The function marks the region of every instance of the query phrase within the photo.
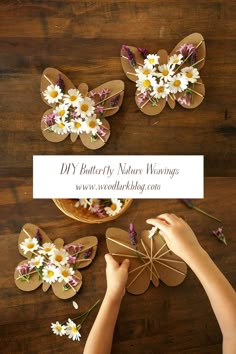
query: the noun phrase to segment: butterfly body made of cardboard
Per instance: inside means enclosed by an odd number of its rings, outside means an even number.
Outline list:
[[[155,287],[158,287],[160,280],[168,286],[177,286],[183,282],[187,273],[187,267],[184,261],[172,252],[170,251],[162,237],[158,234],[150,238],[149,237],[150,230],[145,230],[141,232],[140,239],[135,247],[130,243],[130,235],[127,231],[117,228],[108,228],[106,232],[106,239],[107,247],[111,255],[120,263],[127,257],[130,261],[129,274],[126,288],[128,292],[137,295],[144,293],[152,282]]]
[[[42,289],[45,293],[52,285],[52,290],[57,297],[61,299],[67,299],[73,297],[78,292],[82,285],[82,273],[78,270],[86,267],[91,264],[96,254],[98,239],[94,236],[89,236],[81,238],[64,246],[64,240],[59,238],[52,242],[45,232],[36,225],[28,223],[24,225],[19,235],[18,244],[19,253],[27,259],[22,261],[21,261],[15,269],[14,277],[16,286],[23,291],[33,291],[42,285]],[[50,251],[50,246],[55,252],[55,260],[62,251],[67,256],[66,261],[62,263],[61,269],[65,279],[67,275],[65,272],[71,272],[74,274],[68,277],[68,281],[62,279],[56,280],[52,283],[48,282],[43,279],[44,269],[48,268],[48,274],[51,275],[52,271],[55,271],[54,261],[52,259],[53,254]],[[34,244],[30,245],[28,242],[29,251],[25,252],[21,246],[25,241],[30,239],[34,241],[36,245],[38,245],[36,250],[30,251]],[[42,264],[38,267],[30,262],[41,262]],[[35,235],[37,235],[37,239],[41,238],[38,244],[35,240]],[[57,263],[57,268],[59,269],[61,263]],[[48,250],[44,251],[44,247],[48,247]],[[50,272],[50,266],[52,266],[52,270]],[[66,248],[68,252],[64,252]]]
[[[205,94],[205,87],[199,75],[197,79],[193,84],[189,80],[194,81],[190,79],[185,80],[188,84],[183,91],[175,93],[171,93],[170,86],[171,84],[175,91],[175,83],[178,84],[181,80],[179,79],[180,73],[188,67],[192,67],[192,72],[185,72],[185,79],[188,73],[191,76],[194,70],[199,72],[205,64],[206,49],[204,39],[202,35],[198,33],[193,33],[182,40],[176,45],[169,55],[165,49],[158,50],[157,55],[159,57],[158,64],[152,67],[152,69],[143,75],[145,84],[149,85],[147,89],[144,88],[142,92],[137,88],[135,95],[135,100],[138,107],[144,114],[152,116],[160,113],[164,108],[167,102],[171,109],[175,108],[176,101],[184,108],[192,109],[200,105],[204,98]],[[126,75],[131,81],[135,82],[138,87],[138,68],[144,67],[145,56],[140,49],[132,46],[123,46],[121,50],[121,61],[122,67]],[[174,56],[178,57],[179,50],[184,46],[192,46],[189,50],[190,54],[183,57],[181,63],[175,67],[168,64],[169,59]],[[159,71],[159,69],[172,73],[169,77],[169,82]],[[187,62],[191,57],[191,50],[194,51],[194,61],[191,65]],[[154,91],[155,89],[159,92],[156,97]],[[174,82],[173,80],[175,76],[176,80]]]
[[[110,124],[105,118],[113,115],[118,112],[122,103],[124,94],[124,82],[120,80],[113,80],[105,83],[97,87],[93,90],[89,92],[87,83],[81,83],[77,89],[70,79],[62,72],[54,68],[46,68],[43,73],[40,88],[42,100],[51,108],[44,113],[41,122],[41,128],[43,136],[49,141],[57,143],[63,141],[70,135],[70,138],[73,143],[80,137],[82,144],[86,147],[93,150],[101,148],[108,141],[110,134]],[[61,86],[59,92],[50,90],[51,96],[60,94],[61,99],[55,102],[45,95],[46,89],[56,87]],[[78,105],[87,98],[89,101],[83,103],[82,111],[78,112],[78,108],[73,102],[77,102],[74,93],[70,95],[67,93],[71,90],[76,90],[79,96]],[[86,116],[85,106],[87,110],[92,105],[92,113]],[[65,101],[63,97],[67,97]],[[62,110],[64,114],[61,114]]]

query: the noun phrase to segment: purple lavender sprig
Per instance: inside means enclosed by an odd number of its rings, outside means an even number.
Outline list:
[[[61,74],[58,74],[58,78],[56,84],[57,85],[59,86],[63,93],[64,93],[65,88],[65,84],[63,79],[62,78]]]
[[[145,48],[137,48],[139,53],[142,55],[143,59],[146,59],[149,54],[149,51]]]
[[[227,245],[226,237],[225,236],[223,232],[223,226],[219,227],[217,230],[213,230],[212,233],[218,240],[222,242],[226,245]]]
[[[93,249],[92,247],[90,248],[86,251],[84,252],[83,257],[85,259],[91,258],[89,257],[92,255]]]
[[[130,241],[132,245],[136,247],[137,245],[137,237],[136,239],[137,233],[134,228],[134,225],[131,223],[129,226],[129,231]]]
[[[40,246],[42,245],[42,235],[39,228],[37,228],[36,231],[36,233],[34,237],[36,238]]]
[[[219,219],[206,212],[199,208],[195,206],[191,200],[189,199],[181,199],[181,202],[185,204],[186,206],[199,212],[221,223],[223,222]]]
[[[128,46],[129,45],[122,45],[122,51],[124,51],[125,57],[129,60],[130,64],[134,67],[137,65],[136,62],[135,56],[134,55]]]
[[[118,105],[120,98],[120,94],[118,94],[112,98],[109,103],[109,106],[112,107],[116,107]]]

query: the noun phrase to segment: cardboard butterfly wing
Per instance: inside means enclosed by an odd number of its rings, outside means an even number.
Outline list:
[[[78,88],[83,98],[90,97],[91,99],[91,92],[95,93],[104,89],[109,91],[109,95],[102,99],[100,99],[94,95],[93,100],[95,103],[95,107],[100,105],[100,109],[104,110],[101,114],[96,112],[97,118],[101,119],[103,132],[102,136],[98,135],[96,139],[93,138],[92,133],[72,133],[74,132],[59,134],[53,131],[49,128],[46,122],[47,117],[53,114],[56,104],[49,104],[44,96],[44,92],[50,84],[54,85],[59,82],[59,77],[63,85],[63,89],[64,93],[68,93],[68,90],[76,88],[66,75],[54,68],[48,68],[44,70],[41,80],[41,96],[44,102],[52,108],[45,112],[41,120],[41,127],[42,133],[47,140],[51,142],[60,142],[66,139],[70,135],[71,142],[75,142],[79,136],[83,145],[90,149],[97,149],[103,146],[109,138],[110,134],[110,126],[108,121],[104,117],[112,116],[119,110],[123,101],[124,91],[124,82],[120,80],[113,80],[101,85],[89,92],[87,83],[81,83]]]
[[[25,224],[22,229],[18,241],[18,245],[19,253],[24,256],[28,260],[21,261],[15,269],[14,277],[16,286],[23,291],[31,291],[36,289],[41,285],[44,292],[48,290],[51,285],[54,293],[58,298],[65,299],[71,298],[73,296],[77,293],[82,285],[82,274],[77,270],[86,267],[91,264],[96,254],[98,239],[93,236],[84,237],[64,246],[64,239],[59,238],[54,241],[55,248],[59,250],[65,247],[69,254],[73,256],[69,250],[69,249],[77,246],[76,263],[75,261],[74,267],[76,268],[73,277],[76,277],[76,284],[72,286],[68,286],[68,283],[57,281],[51,284],[43,281],[42,275],[40,276],[39,272],[34,268],[25,274],[22,274],[21,266],[27,264],[33,256],[37,256],[40,252],[35,252],[33,253],[29,251],[25,254],[20,245],[26,238],[33,238],[38,235],[40,239],[40,245],[47,243],[53,243],[43,230],[37,226],[32,224]],[[27,280],[28,273],[30,275]]]
[[[143,231],[139,242],[136,248],[132,246],[129,240],[129,233],[121,229],[115,228],[109,228],[106,232],[106,239],[108,250],[118,262],[122,262],[124,258],[128,258],[130,262],[129,274],[127,284],[127,291],[133,294],[138,295],[144,293],[152,282],[155,287],[158,287],[160,280],[169,286],[175,286],[180,284],[185,278],[187,271],[187,266],[181,259],[170,251],[161,237],[155,236],[150,239],[148,230]]]

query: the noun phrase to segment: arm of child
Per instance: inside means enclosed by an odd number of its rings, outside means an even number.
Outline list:
[[[173,214],[163,214],[154,219],[148,219],[147,223],[157,226],[160,230],[160,233],[164,238],[170,250],[182,258],[186,262],[196,275],[201,283],[206,292],[220,327],[223,337],[223,354],[229,354],[236,353],[236,293],[230,284],[198,242],[197,238],[188,224],[182,219]]]
[[[105,296],[96,319],[88,337],[84,350],[84,354],[110,354],[111,352],[112,342],[114,330],[120,307],[121,302],[123,297],[125,293],[125,288],[128,277],[129,260],[127,259],[124,260],[120,266],[111,255],[107,254],[105,256],[106,264],[106,268],[107,288]]]

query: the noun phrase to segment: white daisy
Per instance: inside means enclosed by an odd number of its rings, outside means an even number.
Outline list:
[[[51,323],[51,328],[53,333],[57,335],[62,336],[66,334],[66,327],[65,325],[61,325],[58,321],[55,323]]]
[[[137,66],[139,67],[135,69],[135,70],[138,76],[138,78],[140,78],[144,76],[149,76],[149,75],[153,76],[155,74],[156,70],[156,68],[154,67],[152,67],[144,65],[145,66]]]
[[[85,125],[83,120],[81,119],[83,118],[76,118],[72,120],[71,119],[70,126],[70,131],[73,133],[79,134],[84,132],[85,130]]]
[[[53,111],[53,112],[55,115],[57,117],[62,120],[63,120],[68,117],[69,111],[68,106],[64,104],[59,104]]]
[[[191,67],[186,67],[181,70],[181,71],[188,81],[192,83],[195,83],[200,76],[199,72],[195,67],[194,69],[191,65]]]
[[[40,256],[37,256],[33,258],[31,258],[29,262],[32,267],[39,268],[43,265],[44,257],[43,257],[39,255]]]
[[[58,268],[53,265],[48,265],[44,267],[42,271],[42,277],[44,282],[51,284],[58,280]]]
[[[158,55],[154,54],[149,54],[148,56],[147,54],[147,58],[144,60],[144,64],[148,66],[154,66],[158,64],[159,63],[159,59],[160,57]]]
[[[52,131],[56,133],[57,134],[62,134],[60,135],[67,134],[69,131],[70,133],[70,123],[64,120],[65,119],[56,118],[55,120],[55,124],[54,124],[50,127]]]
[[[118,199],[111,199],[111,203],[112,202],[110,206],[104,208],[106,212],[109,216],[111,216],[115,215],[119,213],[122,207],[122,204],[120,200]]]
[[[44,98],[49,102],[47,103],[52,104],[56,103],[62,99],[63,95],[63,94],[59,86],[57,85],[49,85],[45,91],[43,92]]]
[[[165,84],[163,80],[160,80],[154,87],[153,85],[153,90],[150,95],[158,99],[162,98],[166,98],[168,95],[170,91],[169,86],[166,84]]]
[[[153,88],[151,87],[156,85],[156,79],[150,75],[146,76],[143,76],[139,78],[136,82],[137,89],[142,93],[146,92],[146,91],[151,89]]]
[[[64,282],[67,283],[71,280],[71,276],[75,273],[73,269],[74,268],[72,268],[68,265],[64,265],[59,268],[58,275],[58,282],[66,281]]]
[[[174,70],[173,69],[170,65],[166,64],[162,64],[164,65],[158,66],[159,73],[155,74],[158,75],[156,76],[162,78],[165,82],[170,81],[170,80],[174,74]]]
[[[176,65],[179,65],[183,63],[183,59],[182,61],[183,57],[182,54],[175,54],[169,58],[168,64],[171,65],[172,65],[173,69]]]
[[[185,90],[187,87],[188,83],[187,78],[180,74],[177,74],[177,75],[173,77],[169,84],[170,90],[170,92],[176,94],[177,92],[181,92]]]
[[[55,245],[53,243],[49,243],[49,242],[47,243],[43,243],[41,247],[40,248],[39,253],[45,255],[52,255],[55,248]]]
[[[90,205],[89,199],[80,199],[75,203],[75,207],[84,206],[82,207],[87,208],[88,205]]]
[[[72,105],[73,107],[77,107],[79,102],[82,98],[80,91],[76,89],[70,89],[69,91],[68,89],[68,94],[64,95],[64,102],[69,105]]]
[[[67,262],[69,258],[69,253],[64,249],[59,249],[55,248],[53,251],[52,255],[49,257],[51,262],[56,265],[58,266],[65,265]]]
[[[101,120],[97,119],[95,113],[92,117],[87,119],[85,123],[85,130],[87,134],[90,133],[92,133],[92,135],[96,135],[98,130],[99,130],[99,126],[102,124]]]
[[[94,112],[95,109],[94,104],[95,104],[93,100],[87,96],[79,101],[76,109],[76,113],[82,118],[91,117]]]
[[[78,326],[70,319],[69,318],[66,324],[66,334],[68,335],[69,339],[76,340],[80,341],[81,334],[80,334],[79,330],[81,327],[79,324]]]
[[[35,238],[29,238],[31,237],[27,238],[20,244],[20,248],[24,251],[24,254],[27,254],[27,252],[32,252],[36,251],[39,247],[39,244],[37,239]]]

